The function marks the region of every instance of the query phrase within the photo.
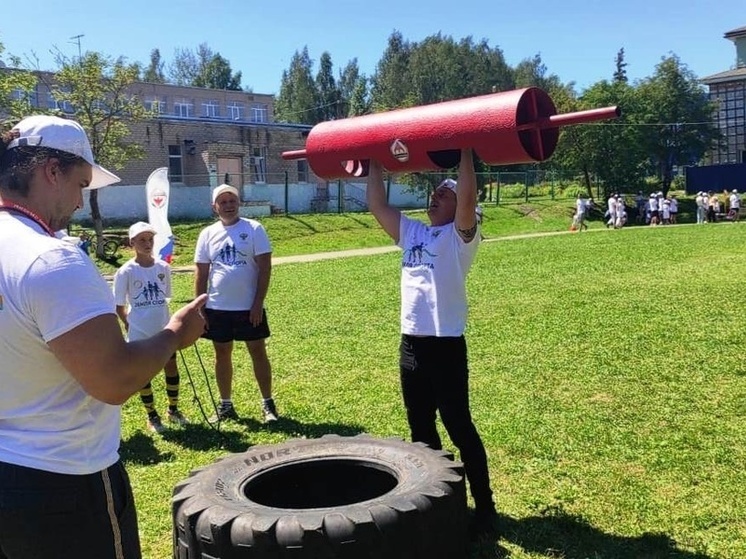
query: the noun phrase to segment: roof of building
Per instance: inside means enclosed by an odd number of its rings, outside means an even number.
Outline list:
[[[713,84],[734,81],[741,81],[746,80],[746,67],[736,68],[701,78],[701,82],[705,84]]]
[[[729,39],[737,38],[741,36],[746,36],[746,26],[728,31],[724,34],[724,38]]]

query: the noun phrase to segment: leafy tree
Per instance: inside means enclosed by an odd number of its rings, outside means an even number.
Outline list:
[[[416,104],[412,94],[412,89],[410,85],[409,60],[411,53],[411,46],[409,42],[404,40],[402,34],[398,31],[394,31],[389,38],[387,47],[377,65],[376,70],[371,80],[371,98],[373,111],[378,111],[411,106]]]
[[[51,85],[54,99],[60,102],[68,102],[74,111],[73,117],[86,129],[96,161],[107,168],[121,169],[128,163],[143,156],[144,151],[141,145],[129,141],[129,123],[150,117],[141,100],[129,93],[129,87],[138,79],[139,71],[137,64],[128,64],[121,58],[114,61],[97,52],[87,52],[78,60],[73,61],[58,55],[58,70]],[[103,221],[98,203],[98,190],[91,190],[89,199],[94,227],[100,239],[103,232]],[[97,255],[103,258],[103,243],[97,247]]]
[[[463,72],[462,79],[465,89],[464,96],[478,95],[514,89],[515,85],[512,70],[506,62],[502,50],[496,47],[492,49],[485,38],[478,43],[474,43],[470,36],[460,41],[458,48],[459,55],[462,60]]]
[[[338,88],[340,96],[341,112],[343,117],[355,116],[365,114],[368,110],[368,99],[367,78],[360,74],[357,57],[348,62],[344,69],[340,71],[338,83]]]
[[[333,120],[344,116],[342,110],[341,97],[341,93],[336,83],[333,73],[333,66],[330,54],[324,51],[320,59],[319,66],[319,70],[316,76],[315,82],[318,94],[319,105],[318,108],[318,115],[319,121]]]
[[[661,189],[666,195],[673,179],[673,167],[696,164],[721,136],[714,123],[716,106],[711,103],[695,75],[674,54],[663,58],[656,67],[654,75],[641,81],[637,89],[641,105],[641,123],[647,125],[644,145],[649,155],[649,161],[661,183]]]
[[[233,73],[229,61],[210,48],[206,43],[201,43],[195,51],[185,48],[176,48],[174,60],[169,69],[170,78],[176,85],[200,87],[216,89],[241,90],[241,72]]]
[[[301,52],[296,51],[291,60],[289,69],[283,72],[280,90],[275,106],[275,119],[279,122],[288,122],[314,125],[320,121],[318,108],[320,104],[316,83],[312,75],[312,63],[306,46]]]
[[[628,65],[625,61],[624,52],[624,48],[621,48],[617,53],[615,60],[615,71],[613,75],[613,81],[627,83],[628,79],[626,71],[626,66]]]
[[[537,87],[542,89],[551,94],[555,90],[565,87],[557,75],[548,73],[548,70],[539,53],[530,58],[523,59],[514,70],[514,84],[516,88]]]
[[[19,57],[7,56],[10,68],[4,68],[0,65],[0,131],[5,130],[27,115],[41,112],[34,108],[31,102],[32,96],[37,80],[31,72],[18,69],[21,65]],[[5,51],[4,45],[0,42],[0,56]]]
[[[600,108],[615,105],[621,107],[622,115],[620,119],[566,127],[562,129],[559,143],[553,161],[568,170],[576,170],[581,172],[589,194],[592,195],[591,186],[591,175],[595,175],[604,185],[604,196],[616,192],[629,192],[641,188],[644,178],[644,163],[646,156],[644,144],[644,129],[636,125],[640,118],[639,102],[634,88],[623,82],[609,82],[604,80],[593,85],[584,92],[574,105],[563,108],[562,112]]]
[[[143,81],[151,83],[166,83],[164,71],[165,62],[161,58],[160,50],[156,48],[151,51],[150,58],[150,63],[148,67],[144,72],[143,77]]]
[[[347,117],[364,115],[369,113],[371,109],[370,98],[368,88],[368,79],[364,76],[359,76],[352,92],[347,113]]]

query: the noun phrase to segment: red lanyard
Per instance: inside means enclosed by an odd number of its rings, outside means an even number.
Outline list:
[[[25,207],[12,203],[0,203],[0,211],[15,212],[24,216],[31,220],[41,227],[48,234],[53,237],[56,237],[55,233],[47,224],[44,220],[35,213]]]

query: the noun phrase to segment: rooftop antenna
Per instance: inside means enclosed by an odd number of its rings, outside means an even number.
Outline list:
[[[79,55],[79,62],[83,61],[82,60],[81,42],[81,38],[84,37],[84,34],[80,34],[70,38],[71,42],[76,43],[78,47]]]

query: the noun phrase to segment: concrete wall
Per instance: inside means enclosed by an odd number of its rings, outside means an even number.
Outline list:
[[[245,216],[257,216],[266,215],[268,206],[272,211],[283,213],[287,210],[291,214],[326,213],[338,213],[341,194],[343,212],[367,211],[364,183],[345,183],[332,182],[316,184],[289,184],[286,190],[285,184],[247,184],[243,186],[242,199],[246,204],[241,213]],[[115,222],[131,223],[140,220],[147,220],[145,185],[115,185],[98,190],[98,203],[106,223]],[[211,219],[213,215],[210,200],[211,186],[174,186],[170,187],[169,220]],[[389,201],[399,208],[421,208],[425,206],[425,199],[407,191],[407,185],[392,184],[389,191]],[[87,191],[84,196],[85,207],[73,216],[74,222],[88,222],[91,218]]]

